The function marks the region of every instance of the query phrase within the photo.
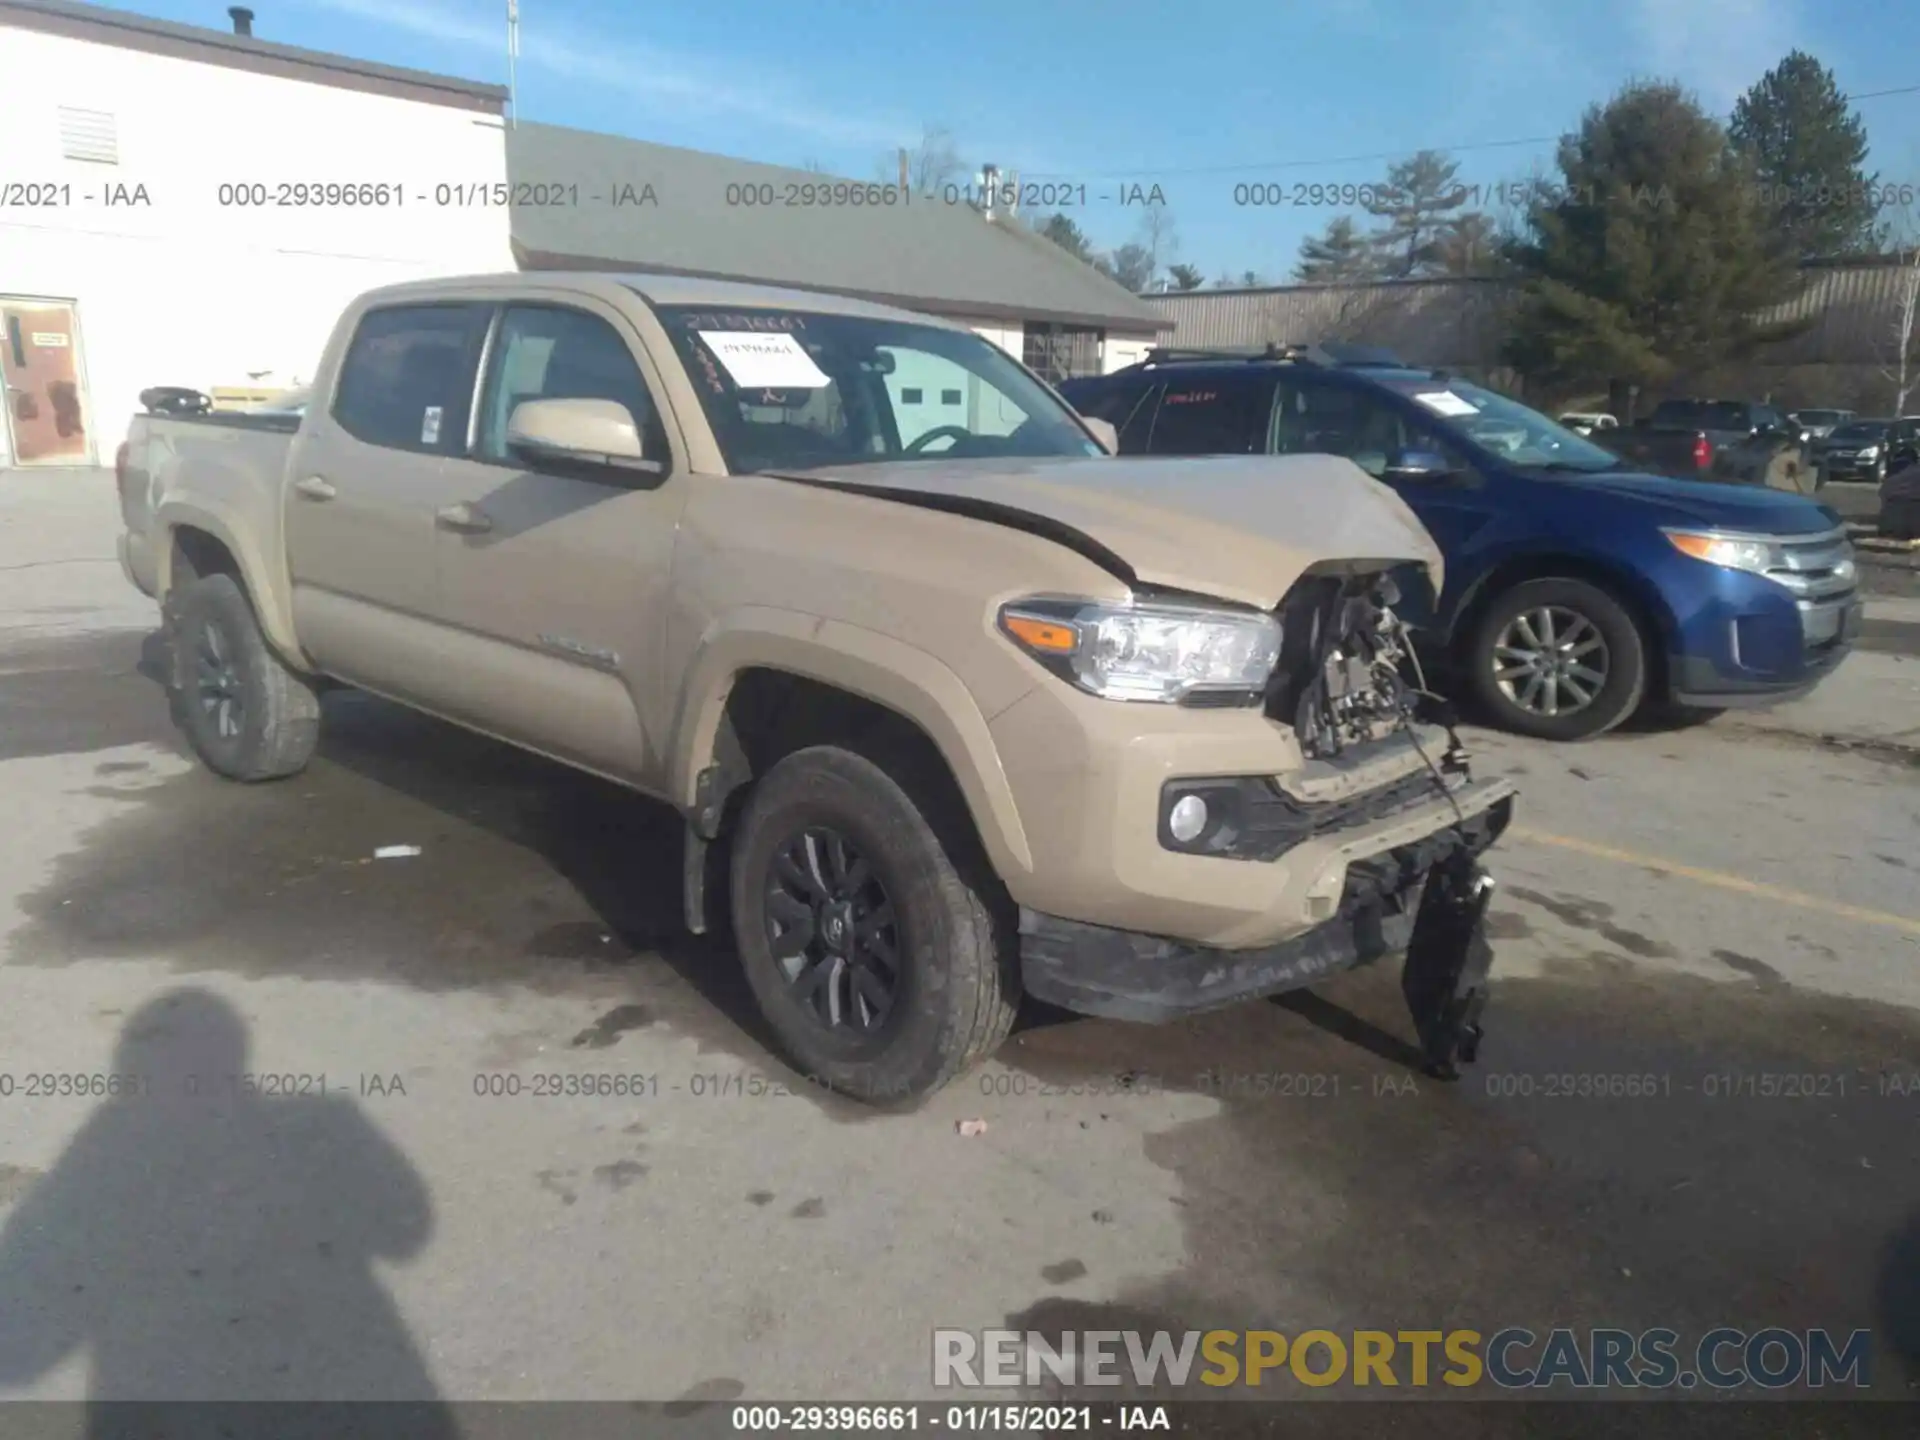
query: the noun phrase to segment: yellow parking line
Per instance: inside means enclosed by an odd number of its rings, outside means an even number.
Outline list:
[[[1708,885],[1849,920],[1888,927],[1920,937],[1920,919],[1852,905],[1716,871],[1685,865],[1656,856],[1517,826],[1506,832],[1511,838],[1573,851],[1590,857],[1643,867]]]

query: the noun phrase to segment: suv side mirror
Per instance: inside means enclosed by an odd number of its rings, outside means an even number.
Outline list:
[[[1395,452],[1390,456],[1383,474],[1387,480],[1438,480],[1448,478],[1458,473],[1460,469],[1441,452],[1416,449],[1404,449]]]
[[[511,454],[531,466],[559,463],[614,466],[661,475],[665,465],[646,457],[640,431],[627,407],[613,400],[584,398],[526,400],[515,407],[509,422],[505,445]]]
[[[1096,417],[1080,416],[1081,423],[1103,447],[1109,455],[1119,455],[1120,447],[1117,431],[1110,421]]]

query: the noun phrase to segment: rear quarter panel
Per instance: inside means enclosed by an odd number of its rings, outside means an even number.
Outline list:
[[[296,660],[301,652],[291,623],[284,548],[284,489],[289,457],[296,437],[287,433],[147,415],[136,422],[136,434],[145,434],[138,463],[144,473],[144,484],[129,487],[144,495],[145,542],[153,554],[159,594],[163,602],[175,583],[174,535],[184,526],[206,531],[233,553],[267,638],[285,655]],[[130,445],[129,470],[135,464]]]

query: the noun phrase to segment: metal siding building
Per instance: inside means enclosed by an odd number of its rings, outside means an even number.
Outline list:
[[[1167,321],[1161,342],[1187,346],[1242,346],[1276,342],[1308,343],[1335,339],[1386,346],[1416,363],[1479,370],[1497,369],[1506,307],[1517,293],[1513,283],[1496,279],[1452,278],[1344,286],[1296,286],[1151,295],[1145,298]],[[1769,367],[1878,366],[1894,354],[1894,329],[1911,272],[1896,263],[1876,261],[1809,265],[1803,272],[1807,287],[1796,299],[1763,313],[1763,320],[1810,320],[1807,332],[1768,349],[1760,362]]]

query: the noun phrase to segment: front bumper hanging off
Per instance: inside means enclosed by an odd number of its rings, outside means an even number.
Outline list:
[[[1405,952],[1402,988],[1421,1042],[1422,1062],[1430,1074],[1451,1078],[1477,1051],[1491,958],[1484,920],[1493,885],[1477,860],[1511,821],[1511,796],[1458,823],[1349,867],[1347,892],[1334,918],[1286,942],[1251,950],[1229,950],[1082,923],[1023,909],[1020,918],[1023,982],[1036,999],[1087,1015],[1158,1024],[1256,998],[1305,988],[1330,975]]]
[[[1447,1080],[1458,1079],[1457,1062],[1474,1062],[1483,1033],[1480,1022],[1486,999],[1492,953],[1484,922],[1495,884],[1464,847],[1448,857],[1427,877],[1402,971],[1402,989],[1420,1038],[1423,1066],[1428,1074]]]

